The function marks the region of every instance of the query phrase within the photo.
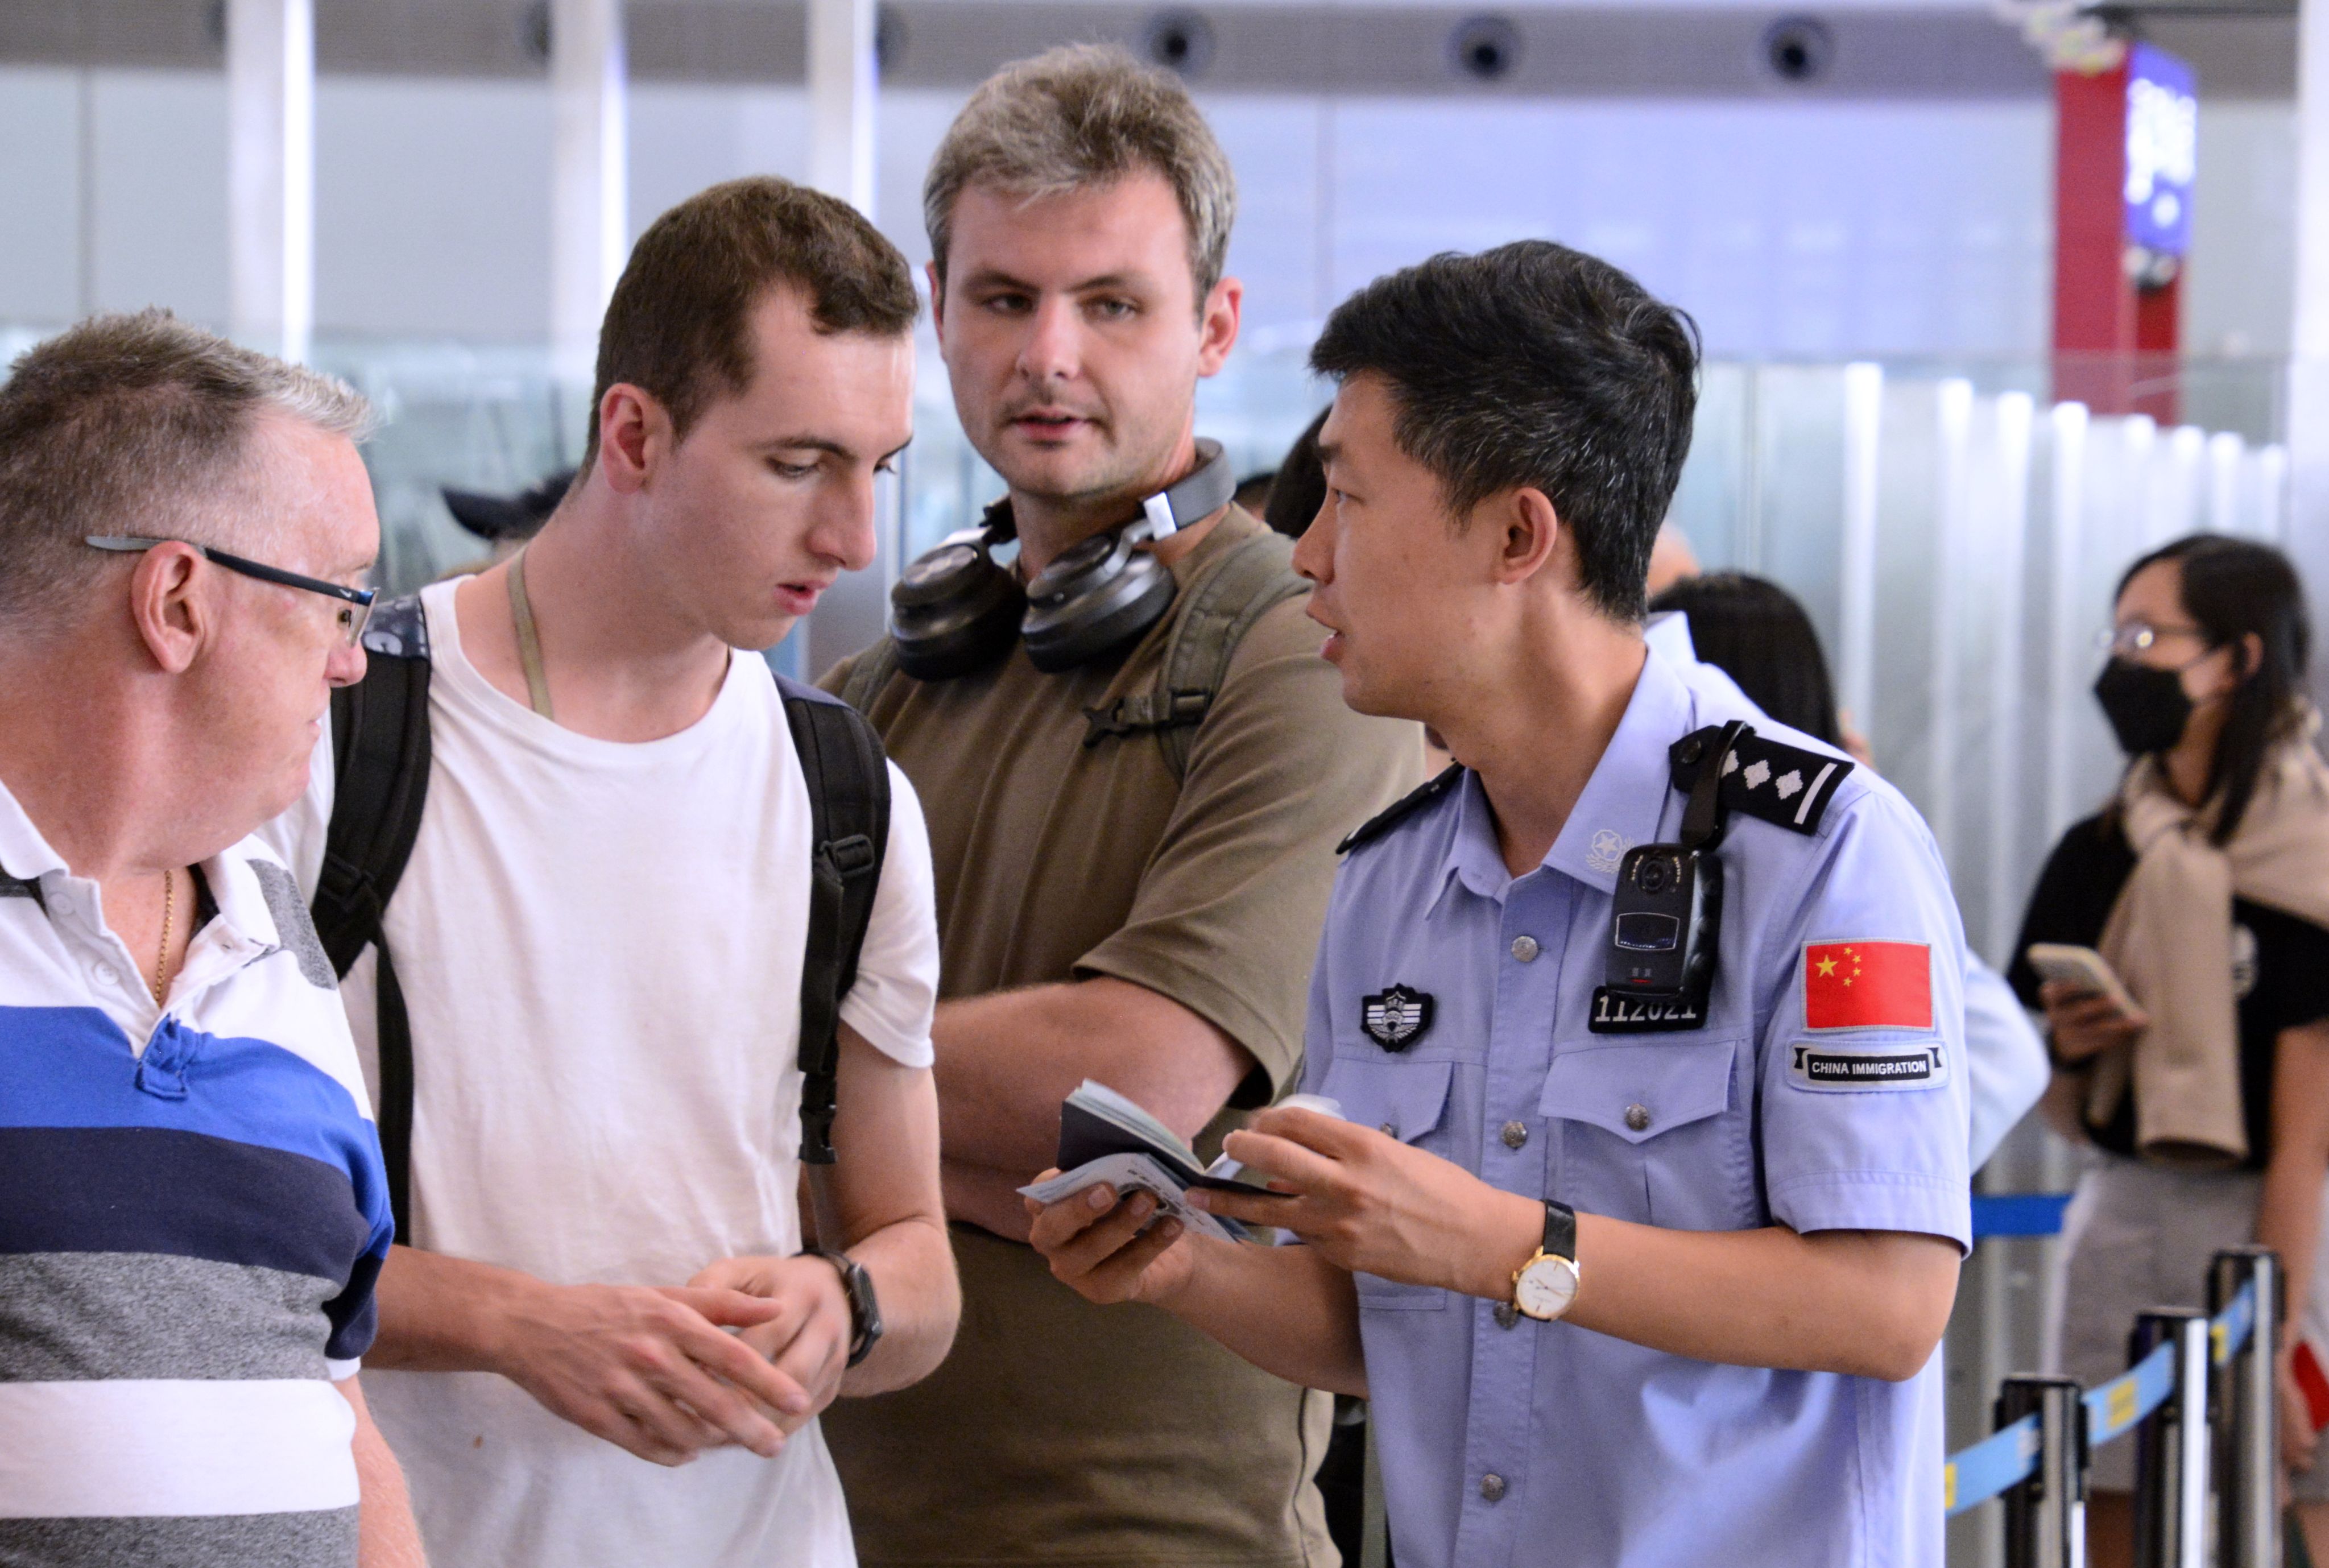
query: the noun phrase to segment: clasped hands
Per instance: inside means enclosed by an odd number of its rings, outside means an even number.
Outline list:
[[[1287,1229],[1343,1270],[1495,1299],[1510,1294],[1512,1271],[1526,1260],[1542,1223],[1541,1204],[1485,1183],[1460,1167],[1376,1130],[1305,1110],[1267,1110],[1226,1139],[1226,1151],[1269,1189],[1250,1194],[1197,1187],[1187,1194],[1190,1204],[1218,1216]],[[1151,1225],[1156,1201],[1144,1191],[1118,1195],[1103,1184],[1046,1206],[1026,1200],[1032,1221],[1031,1242],[1047,1259],[1055,1276],[1096,1303],[1136,1300],[1166,1305],[1201,1272],[1206,1249],[1225,1243],[1191,1235],[1174,1219]]]
[[[848,1299],[836,1267],[821,1257],[741,1256],[713,1262],[683,1288],[546,1285],[515,1313],[501,1363],[505,1373],[552,1412],[646,1460],[676,1467],[712,1447],[734,1444],[769,1459],[838,1393],[853,1332]]]

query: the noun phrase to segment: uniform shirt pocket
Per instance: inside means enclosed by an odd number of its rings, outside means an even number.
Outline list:
[[[1447,1062],[1404,1062],[1347,1058],[1338,1054],[1318,1091],[1338,1101],[1345,1120],[1376,1129],[1404,1143],[1419,1146],[1440,1130],[1446,1117],[1453,1065]],[[1353,1276],[1362,1309],[1435,1310],[1446,1308],[1449,1293],[1438,1288],[1400,1283],[1362,1272]]]
[[[1617,1044],[1576,1044],[1557,1049],[1542,1091],[1540,1110],[1562,1134],[1551,1195],[1581,1212],[1674,1229],[1737,1229],[1753,1223],[1752,1158],[1748,1115],[1732,1082],[1740,1039],[1717,1041],[1638,1041]]]

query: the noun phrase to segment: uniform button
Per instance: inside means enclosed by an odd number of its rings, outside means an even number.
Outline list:
[[[1396,1138],[1399,1135],[1396,1123],[1391,1121],[1385,1121],[1380,1125],[1380,1131],[1386,1137]]]
[[[93,967],[91,973],[95,980],[101,985],[111,986],[117,983],[119,978],[118,972],[112,966],[101,963]]]
[[[1493,1503],[1500,1501],[1506,1493],[1507,1484],[1504,1478],[1494,1473],[1490,1473],[1484,1476],[1480,1484],[1480,1494],[1486,1501]]]
[[[1515,938],[1511,946],[1512,954],[1519,962],[1527,963],[1532,961],[1542,950],[1539,942],[1532,937],[1524,934]]]
[[[1498,1327],[1508,1330],[1516,1325],[1520,1315],[1514,1304],[1509,1301],[1497,1302],[1494,1309],[1494,1317]]]
[[[1529,1133],[1526,1126],[1522,1120],[1514,1119],[1503,1124],[1500,1134],[1503,1143],[1509,1148],[1516,1150],[1523,1147],[1528,1140]]]
[[[1624,1119],[1629,1129],[1637,1132],[1646,1130],[1651,1124],[1651,1114],[1646,1107],[1639,1103],[1628,1104],[1624,1113]]]

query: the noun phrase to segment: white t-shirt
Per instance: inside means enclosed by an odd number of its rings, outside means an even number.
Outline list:
[[[410,1186],[414,1245],[567,1283],[682,1284],[715,1259],[799,1250],[797,999],[807,920],[811,808],[776,684],[760,658],[737,656],[706,715],[684,732],[649,743],[607,742],[565,730],[491,687],[462,653],[450,581],[423,591],[433,670],[429,697],[433,762],[422,826],[384,923],[410,1020],[416,1089]],[[432,1562],[502,1568],[844,1566],[854,1560],[839,1481],[814,1422],[771,1460],[724,1447],[674,1470],[647,1463],[557,1418],[498,1375],[372,1370],[364,1379],[371,1405],[406,1470]],[[938,962],[928,834],[912,787],[893,765],[891,829],[859,975],[841,1017],[875,1047],[906,1065],[928,1066]],[[312,893],[334,788],[327,734],[306,799],[269,830]],[[377,1091],[373,961],[367,952],[343,987],[360,1053]]]

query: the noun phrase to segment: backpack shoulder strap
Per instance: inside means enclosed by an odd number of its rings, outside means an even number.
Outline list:
[[[829,1166],[835,1159],[830,1133],[836,1105],[840,1005],[855,982],[861,951],[870,923],[889,833],[891,794],[886,758],[872,726],[856,709],[825,693],[779,675],[778,682],[808,790],[812,814],[811,895],[807,938],[802,967],[798,1063],[803,1074],[801,1158],[809,1167]]]
[[[343,978],[367,944],[377,948],[379,1103],[375,1113],[398,1233],[409,1233],[409,1181],[413,1089],[410,1034],[401,995],[382,934],[383,913],[411,854],[423,812],[431,761],[429,713],[429,665],[426,624],[417,596],[382,604],[366,629],[367,674],[362,682],[332,693],[335,789],[322,869],[310,911],[320,940],[336,974]]]
[[[872,705],[900,668],[895,639],[886,634],[859,655],[839,694],[840,699],[860,713],[870,713]]]
[[[1272,531],[1249,536],[1207,566],[1185,590],[1189,601],[1170,636],[1155,685],[1150,691],[1120,699],[1108,710],[1088,710],[1087,746],[1107,735],[1154,730],[1175,780],[1184,779],[1195,730],[1208,713],[1243,638],[1259,618],[1278,604],[1306,593],[1309,585],[1291,570],[1293,541]]]

